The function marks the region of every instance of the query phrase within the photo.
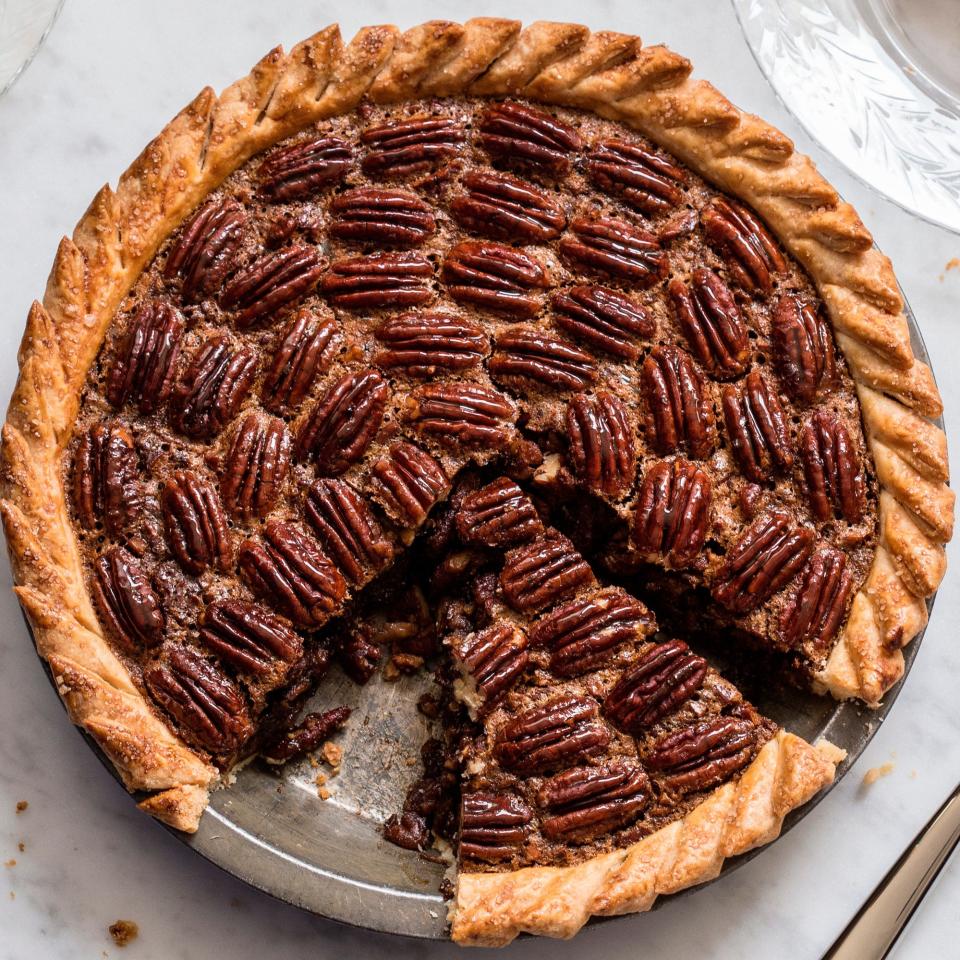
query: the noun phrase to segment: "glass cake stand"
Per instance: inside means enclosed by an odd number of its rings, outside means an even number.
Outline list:
[[[0,0],[0,97],[10,88],[29,65],[52,28],[65,0]]]

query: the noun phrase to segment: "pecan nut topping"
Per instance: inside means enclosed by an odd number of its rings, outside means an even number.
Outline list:
[[[806,405],[812,402],[821,386],[834,380],[836,373],[836,360],[832,336],[824,316],[814,305],[793,295],[785,294],[780,298],[772,315],[771,331],[776,368],[785,391],[795,403]]]
[[[409,312],[388,320],[377,329],[376,337],[385,347],[375,356],[375,362],[381,367],[400,368],[411,377],[431,377],[439,370],[463,370],[478,366],[488,351],[488,340],[482,328],[477,324],[449,313],[435,312]]]
[[[625,404],[613,394],[602,391],[593,396],[579,394],[569,402],[566,413],[566,425],[569,442],[569,457],[575,473],[591,490],[613,498],[621,498],[629,491],[634,481],[636,469],[634,436]]]
[[[433,170],[452,160],[459,152],[465,139],[464,127],[451,118],[420,116],[365,129],[359,139],[368,150],[361,163],[362,171],[370,177],[395,178],[406,178]]]
[[[308,395],[317,377],[325,371],[330,364],[337,340],[338,327],[332,317],[316,317],[306,309],[297,313],[281,333],[271,362],[264,376],[261,388],[261,401],[266,409],[278,415],[286,415],[294,412]]]
[[[492,863],[508,860],[518,853],[525,842],[528,826],[532,819],[532,813],[527,805],[515,794],[478,791],[463,794],[461,800],[459,840],[459,854],[464,859]]]
[[[236,750],[255,732],[245,701],[236,683],[217,667],[189,648],[178,645],[170,647],[166,660],[155,665],[145,672],[145,682],[154,700],[177,721],[182,733],[195,744],[213,754],[226,754]]]
[[[473,705],[487,709],[499,700],[525,670],[529,662],[526,635],[511,623],[498,623],[478,632],[469,635],[453,645],[454,655],[461,662],[466,682],[474,689],[466,695],[468,704],[474,697],[478,702]]]
[[[685,173],[674,164],[640,144],[615,139],[598,142],[587,157],[586,168],[591,178],[602,191],[620,198],[630,206],[649,216],[665,213],[680,204],[683,199],[682,187],[686,181]]]
[[[731,292],[719,277],[712,271],[700,268],[694,271],[689,286],[678,280],[671,281],[667,289],[679,324],[694,355],[713,375],[721,379],[727,379],[742,374],[749,364],[750,346],[747,329],[743,321],[740,310]]]
[[[598,668],[609,662],[622,644],[633,644],[652,633],[655,628],[654,618],[643,604],[619,588],[610,588],[557,607],[536,623],[530,633],[531,646],[544,647],[550,651],[550,669],[557,675],[563,677],[576,676]]]
[[[368,578],[368,571],[379,571],[393,555],[393,548],[364,499],[346,481],[335,479],[318,479],[308,490],[305,505],[305,515],[325,550],[347,579],[357,586]]]
[[[569,172],[571,165],[570,155],[581,148],[582,142],[574,127],[547,113],[513,101],[493,104],[482,113],[477,124],[478,133],[477,142],[496,161],[506,164],[544,169],[556,176],[562,176]]]
[[[208,568],[229,569],[233,555],[230,532],[220,499],[213,485],[192,471],[177,471],[164,482],[161,497],[162,512],[167,542],[172,554],[183,569],[196,576]]]
[[[530,541],[543,534],[544,528],[532,501],[515,482],[504,476],[467,495],[462,501],[455,520],[460,539],[466,544],[498,548]]]
[[[543,818],[541,829],[546,838],[556,841],[586,841],[627,826],[639,816],[651,799],[652,789],[649,778],[640,764],[615,757],[594,766],[577,767],[555,775],[544,782],[537,795],[538,804],[551,814]]]
[[[334,383],[316,403],[299,425],[296,437],[296,456],[301,461],[313,459],[322,473],[333,475],[341,473],[361,458],[380,428],[389,392],[388,384],[376,370],[368,370],[347,374]]]
[[[572,267],[620,280],[644,288],[655,283],[666,275],[667,259],[656,236],[643,229],[614,218],[602,218],[591,220],[581,218],[572,221],[570,225],[573,235],[564,236],[559,243],[560,256]]]
[[[488,364],[489,373],[495,380],[509,383],[514,378],[529,380],[558,389],[581,390],[590,385],[597,377],[596,363],[592,356],[569,343],[532,327],[517,327],[505,331],[496,338],[493,353]]]
[[[342,259],[333,263],[322,282],[323,293],[334,306],[350,309],[389,308],[404,308],[419,305],[431,299],[432,293],[426,281],[433,276],[433,267],[428,259],[417,253],[397,253],[387,252]]]
[[[264,254],[235,275],[220,294],[220,305],[226,310],[235,311],[234,322],[238,329],[246,329],[307,295],[317,283],[323,272],[323,260],[318,250],[311,246],[295,244],[276,252]]]
[[[783,511],[772,511],[757,518],[727,553],[712,590],[714,599],[732,612],[742,614],[753,610],[792,580],[804,566],[813,549],[814,533],[808,528],[796,525],[789,514]]]
[[[235,415],[251,388],[256,374],[257,358],[254,349],[246,344],[234,350],[227,336],[217,336],[207,341],[195,354],[182,379],[173,391],[170,403],[170,419],[173,426],[187,436],[198,439],[208,439],[218,434]]]
[[[523,251],[499,244],[468,241],[457,245],[448,252],[441,274],[449,295],[457,302],[469,304],[519,319],[530,318],[540,311],[541,302],[538,292],[549,286],[549,279],[543,266],[537,259]]]
[[[636,547],[645,557],[662,561],[669,568],[680,569],[695,562],[704,544],[711,522],[712,483],[708,474],[692,462],[679,458],[671,462],[659,461],[650,466],[644,477],[637,500],[634,517],[633,537]]]
[[[245,521],[266,516],[278,501],[290,465],[292,441],[286,425],[279,419],[251,413],[238,426],[231,446],[225,458],[220,484],[224,504],[234,518]]]
[[[349,142],[337,136],[320,136],[273,151],[261,164],[258,171],[259,194],[267,199],[278,202],[286,202],[311,196],[342,181],[351,167],[353,156]]]
[[[371,472],[379,487],[380,498],[391,517],[409,527],[419,526],[426,518],[430,510],[449,490],[450,482],[441,465],[431,456],[414,445],[406,442],[398,442],[390,447],[386,455],[374,464]]]
[[[635,360],[641,355],[635,341],[651,337],[656,329],[655,321],[644,307],[617,291],[602,286],[580,285],[553,294],[554,323],[576,339],[596,349],[627,360]]]
[[[859,448],[843,421],[829,410],[821,409],[815,412],[804,425],[800,438],[800,447],[812,514],[818,521],[829,521],[836,515],[851,524],[859,523],[866,510],[866,484]]]
[[[598,705],[594,700],[572,694],[563,694],[524,711],[506,722],[498,733],[493,749],[495,757],[506,769],[521,775],[547,772],[571,766],[604,751],[610,740],[610,733],[598,719]]]
[[[297,726],[283,733],[280,737],[266,745],[260,755],[269,763],[281,764],[299,759],[317,750],[335,733],[344,726],[352,713],[352,708],[345,706],[337,706],[321,713],[314,712],[308,713]]]
[[[706,238],[725,256],[725,263],[732,278],[745,292],[771,294],[774,276],[786,270],[786,262],[775,241],[756,215],[744,205],[718,196],[704,208],[701,214],[701,221]]]
[[[512,425],[517,415],[513,404],[502,394],[491,388],[469,382],[442,382],[421,386],[409,395],[410,417],[419,432],[433,436],[442,443],[456,446],[485,444],[498,446],[507,441],[512,433]]]
[[[382,651],[380,647],[369,639],[365,630],[360,627],[354,627],[345,636],[338,651],[338,655],[344,671],[350,679],[361,686],[367,683],[373,675],[382,658]]]
[[[313,539],[305,534],[293,523],[271,520],[265,525],[263,542],[247,540],[241,545],[238,556],[239,565],[255,592],[266,601],[274,605],[296,625],[308,628],[320,627],[337,610],[346,593],[346,583],[341,575]]]
[[[334,198],[330,205],[331,222],[329,228],[330,235],[342,241],[364,244],[375,244],[379,247],[410,247],[419,245],[436,231],[436,220],[432,208],[417,196],[406,192],[369,187],[362,187],[346,191]]]
[[[187,300],[201,299],[214,293],[219,289],[235,264],[235,259],[241,247],[248,218],[243,206],[235,200],[213,201],[207,204],[191,219],[171,246],[162,274],[168,280],[180,277],[182,297]]]
[[[760,371],[755,369],[749,373],[741,385],[726,385],[722,392],[722,405],[727,432],[734,455],[744,475],[753,482],[760,484],[767,482],[773,472],[784,472],[792,466],[794,459],[786,416],[777,394]]]
[[[132,434],[127,427],[100,422],[93,425],[82,435],[75,455],[73,471],[73,502],[77,518],[85,529],[94,530],[99,522],[108,536],[118,538],[128,529],[136,518],[142,504],[142,494],[138,479],[138,458]]]
[[[706,459],[713,451],[716,440],[715,417],[706,390],[703,377],[689,353],[671,345],[657,345],[644,361],[641,370],[641,382],[646,404],[646,425],[648,434],[656,452],[665,455],[677,452],[682,448],[695,459]]]
[[[262,677],[271,676],[276,683],[285,671],[282,666],[294,663],[302,654],[303,644],[300,636],[284,622],[255,603],[238,600],[226,600],[212,603],[207,606],[202,627],[199,632],[199,639],[205,647],[238,670]]]
[[[106,388],[107,400],[117,409],[132,400],[143,414],[152,414],[165,403],[172,387],[184,329],[184,323],[179,313],[165,301],[147,300],[140,305],[120,343],[107,376]]]
[[[570,596],[581,588],[594,582],[593,574],[589,566],[567,538],[555,532],[542,539],[513,549],[507,553],[500,578],[505,598],[513,609],[523,612],[537,612]]]
[[[843,621],[855,584],[853,572],[848,568],[846,554],[825,545],[815,552],[805,570],[796,593],[782,610],[779,624],[781,641],[790,649],[807,648],[813,657],[825,657]]]
[[[542,243],[558,237],[566,224],[566,215],[562,205],[547,192],[508,174],[478,171],[466,174],[463,178],[466,193],[456,197],[450,202],[450,212],[463,228],[490,238],[525,243]]]
[[[603,712],[613,724],[626,733],[637,735],[674,711],[700,689],[707,673],[707,665],[704,659],[691,653],[683,641],[674,640],[652,646],[630,669],[624,673],[607,695],[603,705]]]
[[[162,641],[165,626],[164,612],[148,576],[137,559],[123,547],[113,547],[96,559],[92,590],[101,619],[118,643],[129,653],[136,652],[139,646],[154,647]]]

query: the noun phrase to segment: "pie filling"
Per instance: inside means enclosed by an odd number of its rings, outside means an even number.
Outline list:
[[[184,740],[225,770],[254,752],[277,764],[306,754],[349,720],[345,707],[298,718],[306,701],[334,661],[359,684],[372,678],[389,648],[392,671],[436,667],[443,695],[423,702],[444,733],[424,750],[425,772],[386,831],[392,840],[422,849],[433,832],[455,843],[463,871],[499,871],[531,864],[568,864],[635,841],[684,815],[713,789],[739,775],[776,730],[689,644],[658,632],[653,610],[671,627],[684,610],[743,647],[774,651],[789,674],[805,682],[825,664],[874,555],[877,532],[877,485],[853,385],[814,286],[752,211],[716,190],[631,130],[589,114],[508,101],[441,99],[385,108],[368,104],[285,141],[238,169],[164,245],[123,303],[89,375],[63,473],[89,584],[105,631],[146,696]]]

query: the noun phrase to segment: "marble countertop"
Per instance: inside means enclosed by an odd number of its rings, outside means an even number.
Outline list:
[[[947,270],[948,261],[960,256],[960,237],[920,222],[858,183],[804,136],[773,95],[755,66],[728,5],[697,0],[647,0],[642,4],[599,0],[588,6],[573,0],[437,4],[372,0],[341,15],[333,3],[220,2],[111,3],[106,0],[68,0],[60,21],[28,72],[0,103],[0,310],[0,395],[9,396],[16,374],[16,351],[29,303],[41,293],[60,235],[70,230],[102,182],[114,180],[147,141],[205,82],[223,88],[277,42],[289,45],[339,17],[346,36],[363,23],[394,22],[404,27],[440,15],[460,20],[474,13],[589,22],[592,27],[637,32],[649,42],[664,41],[686,55],[733,100],[783,127],[855,206],[892,260],[923,331],[951,418],[959,400],[960,269]],[[148,960],[220,956],[243,959],[359,956],[408,960],[453,955],[456,948],[378,936],[326,922],[259,894],[197,857],[137,810],[69,724],[33,652],[10,590],[6,565],[0,575],[0,621],[8,624],[0,647],[0,860],[0,959],[126,956]],[[604,957],[774,957],[790,960],[817,959],[958,779],[960,752],[956,708],[960,678],[960,580],[954,568],[941,589],[923,648],[894,709],[857,765],[827,799],[788,835],[733,875],[653,914],[590,929],[572,943],[522,941],[511,948],[511,956],[557,960],[585,952]],[[960,923],[960,860],[953,860],[896,948],[897,958],[956,956]],[[137,921],[140,937],[120,952],[106,931],[117,918]],[[867,769],[890,763],[893,769],[870,787],[862,785]]]

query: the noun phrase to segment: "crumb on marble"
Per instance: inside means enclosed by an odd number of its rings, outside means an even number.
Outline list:
[[[315,778],[315,782],[317,786],[317,793],[320,799],[325,801],[331,796],[331,792],[326,787],[327,777],[322,773],[318,773]]]
[[[16,899],[16,895],[15,891],[11,890],[9,892],[9,898],[10,900],[14,900]]]
[[[12,858],[4,862],[4,866],[9,869],[14,868],[17,864],[17,860]]]
[[[25,847],[25,842],[23,841],[19,841],[18,844],[18,850],[20,853],[24,853],[26,848]]]
[[[325,760],[330,767],[334,768],[334,775],[338,772],[342,763],[343,755],[343,748],[337,744],[327,740],[322,747],[322,752]]]
[[[108,931],[116,946],[120,948],[124,948],[137,938],[139,931],[138,923],[128,920],[117,920],[108,927]]]
[[[877,767],[871,768],[865,774],[862,782],[864,786],[870,786],[883,777],[888,776],[894,769],[894,764],[891,760]]]
[[[15,809],[17,814],[20,814],[24,812],[28,809],[29,805],[28,801],[24,800],[17,801]]]
[[[960,270],[960,257],[954,257],[947,262],[945,266],[945,271]]]

